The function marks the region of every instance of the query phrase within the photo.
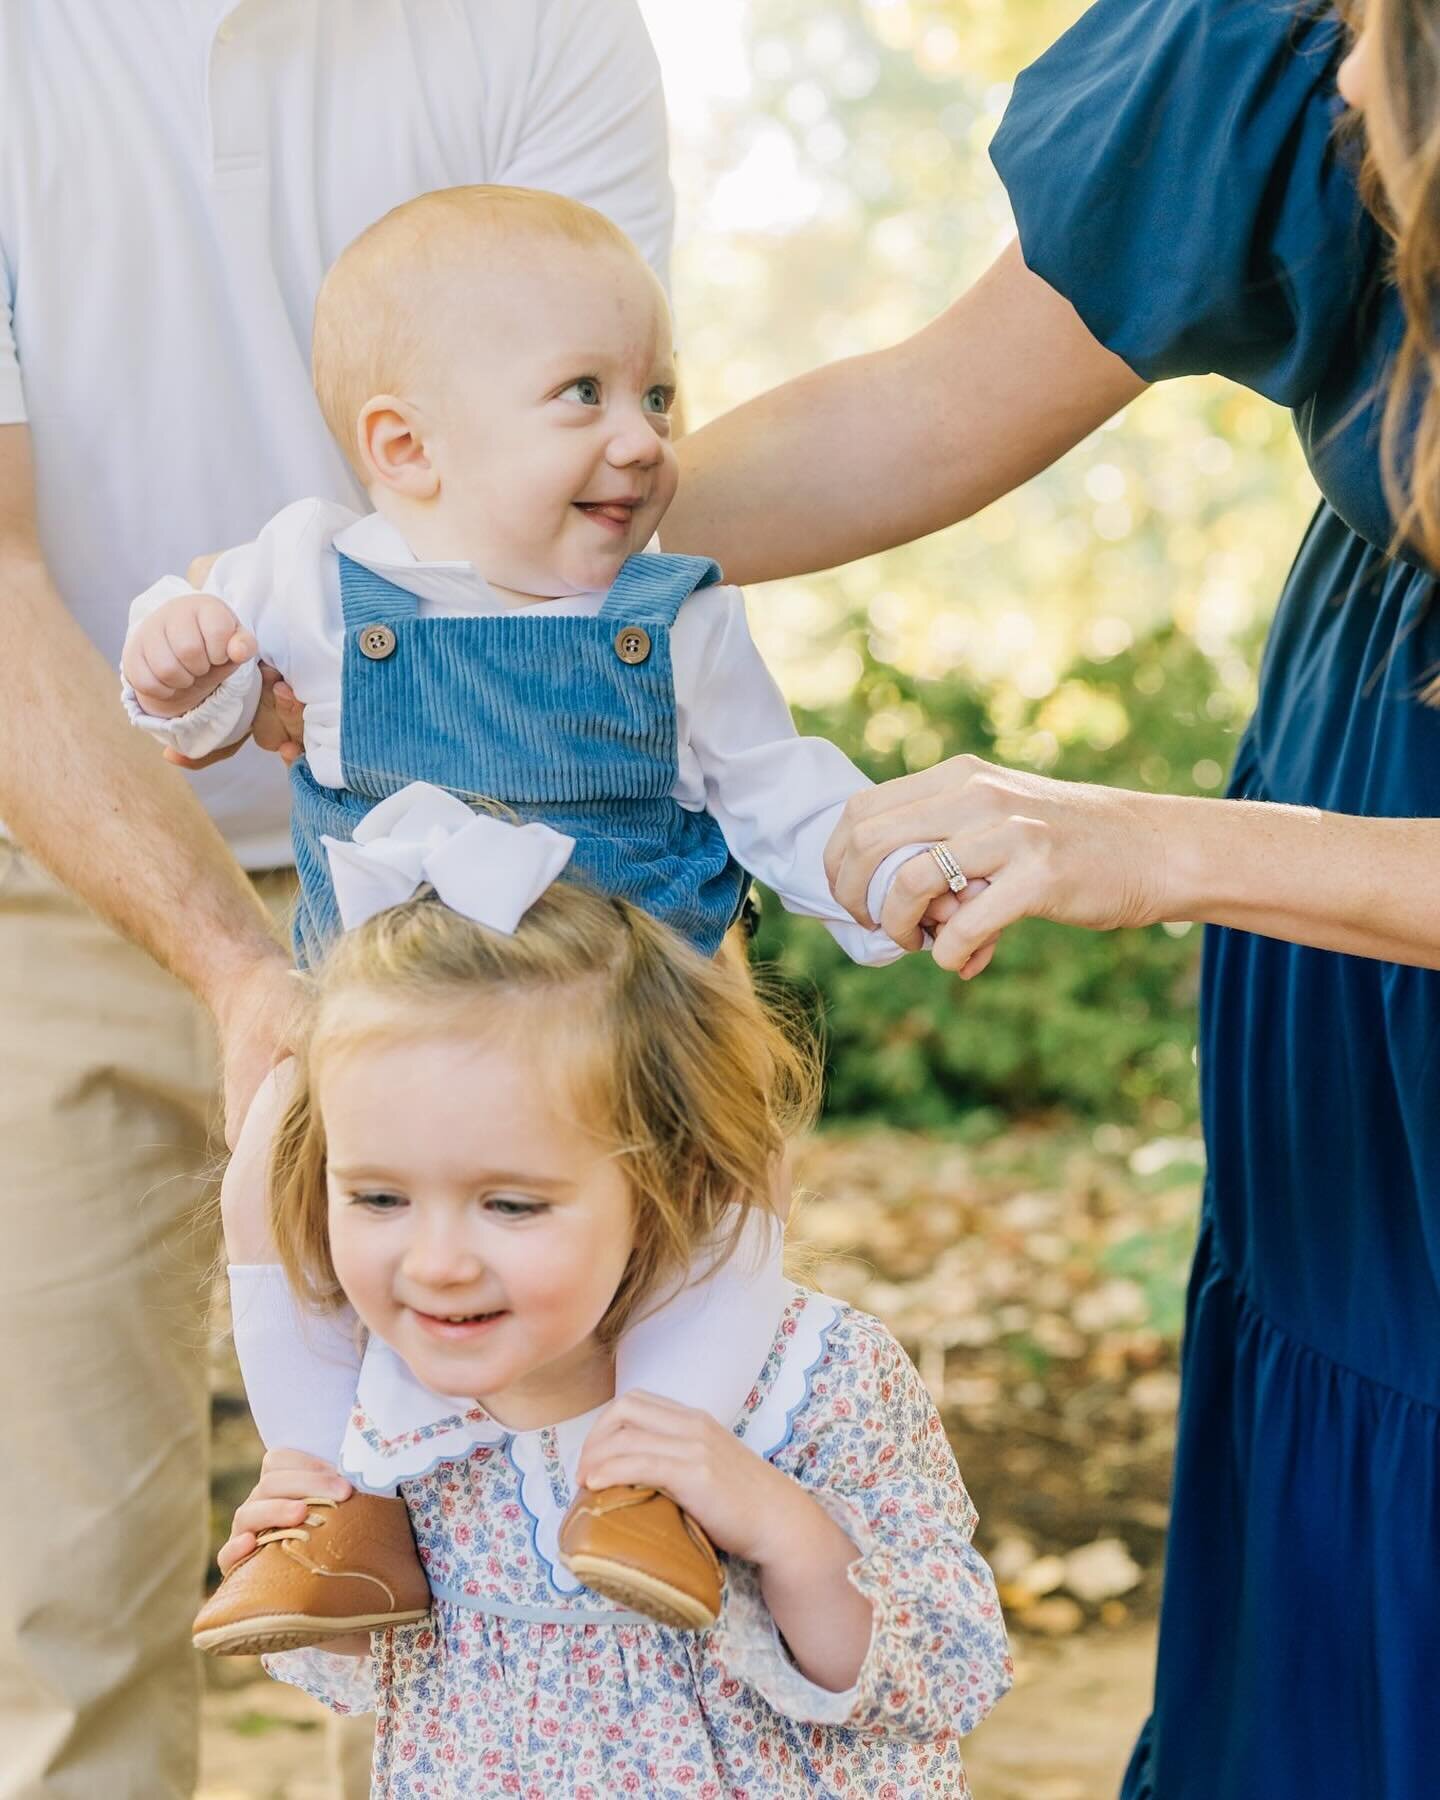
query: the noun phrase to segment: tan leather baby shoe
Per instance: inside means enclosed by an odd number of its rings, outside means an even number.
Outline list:
[[[585,1586],[624,1607],[680,1629],[703,1630],[715,1624],[720,1613],[724,1576],[712,1545],[702,1528],[665,1495],[650,1487],[619,1485],[600,1489],[582,1489],[568,1511],[559,1531],[560,1560]]]
[[[212,1655],[256,1655],[316,1645],[343,1634],[418,1621],[429,1613],[431,1598],[402,1499],[356,1492],[344,1502],[313,1498],[303,1525],[262,1532],[255,1551],[233,1568],[198,1613],[191,1631],[195,1648]]]

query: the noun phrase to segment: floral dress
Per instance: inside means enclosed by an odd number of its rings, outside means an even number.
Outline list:
[[[724,1618],[704,1634],[683,1633],[619,1611],[574,1582],[554,1553],[581,1443],[595,1415],[530,1432],[507,1433],[472,1403],[428,1394],[384,1345],[371,1343],[342,1463],[362,1486],[400,1481],[436,1601],[431,1619],[376,1635],[368,1659],[306,1649],[268,1657],[267,1668],[341,1712],[377,1711],[373,1794],[395,1800],[463,1800],[495,1794],[530,1800],[753,1800],[830,1794],[868,1800],[954,1800],[969,1795],[958,1744],[1009,1687],[1012,1666],[991,1572],[970,1544],[976,1518],[934,1407],[909,1359],[881,1323],[823,1296],[796,1289],[735,1433],[804,1485],[856,1542],[850,1580],[874,1607],[872,1640],[854,1686],[841,1694],[812,1685],[790,1659],[749,1564],[729,1560]]]

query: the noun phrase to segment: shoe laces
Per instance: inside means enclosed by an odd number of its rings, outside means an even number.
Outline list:
[[[330,1497],[307,1497],[304,1502],[309,1510],[301,1523],[295,1526],[271,1528],[256,1535],[257,1548],[273,1542],[292,1541],[308,1542],[312,1531],[328,1522],[323,1509],[333,1512],[339,1503]]]

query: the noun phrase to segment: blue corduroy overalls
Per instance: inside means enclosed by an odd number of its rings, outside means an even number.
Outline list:
[[[525,821],[539,820],[577,839],[567,876],[631,901],[713,955],[744,899],[746,880],[709,813],[687,811],[671,797],[677,774],[676,714],[669,631],[689,594],[722,578],[709,559],[647,554],[628,558],[598,615],[586,618],[533,611],[474,617],[419,617],[417,597],[344,556],[339,556],[344,627],[341,740],[344,790],[320,786],[302,759],[292,770],[292,831],[301,891],[294,941],[301,962],[313,962],[341,928],[321,836],[347,839],[374,805],[414,780],[428,781],[466,798],[500,802]]]

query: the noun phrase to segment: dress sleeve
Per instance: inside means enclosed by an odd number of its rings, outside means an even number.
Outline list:
[[[839,1347],[833,1338],[794,1423],[790,1444],[774,1460],[803,1484],[857,1545],[848,1579],[873,1607],[871,1642],[853,1688],[838,1694],[809,1682],[792,1661],[763,1603],[756,1571],[748,1564],[731,1561],[721,1655],[728,1669],[788,1717],[846,1729],[875,1730],[927,1743],[970,1732],[1010,1688],[1013,1670],[993,1576],[971,1541],[977,1519],[935,1409],[915,1368],[893,1337],[875,1320],[847,1313]]]
[[[272,1677],[301,1689],[339,1715],[364,1714],[376,1711],[374,1656],[348,1656],[315,1647],[275,1653],[262,1658],[263,1666]]]
[[[1342,109],[1334,78],[1346,41],[1340,21],[1313,0],[1100,0],[1020,78],[990,153],[1011,198],[1027,266],[1072,303],[1093,335],[1147,381],[1214,370],[1292,408],[1316,393],[1378,266],[1378,231],[1359,198],[1349,157],[1337,144],[1334,127]]]

